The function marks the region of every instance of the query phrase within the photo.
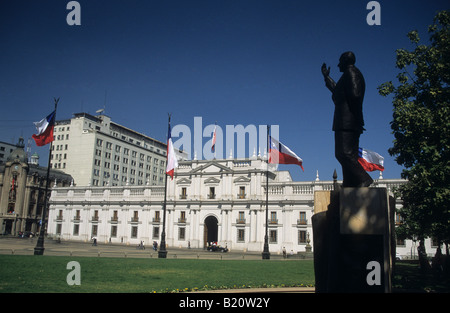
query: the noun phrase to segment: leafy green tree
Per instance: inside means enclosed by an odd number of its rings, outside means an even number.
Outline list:
[[[397,77],[399,84],[395,87],[392,81],[384,83],[377,88],[382,96],[393,95],[393,120],[390,125],[394,135],[393,147],[389,148],[389,154],[396,157],[396,162],[405,167],[402,173],[402,178],[408,179],[408,183],[400,187],[398,191],[403,201],[403,208],[400,213],[405,222],[398,228],[398,233],[406,238],[418,238],[422,245],[424,238],[432,236],[441,243],[445,242],[447,254],[450,240],[450,93],[449,85],[450,78],[450,11],[441,11],[436,14],[434,22],[428,29],[430,44],[421,44],[418,31],[411,31],[407,35],[413,46],[413,50],[400,49],[396,50],[396,66],[400,71]]]

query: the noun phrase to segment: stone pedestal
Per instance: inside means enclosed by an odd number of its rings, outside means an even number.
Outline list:
[[[316,191],[314,194],[314,215],[312,216],[313,234],[313,245],[315,276],[315,289],[316,293],[328,292],[328,278],[329,240],[330,235],[328,229],[328,208],[331,208],[331,203],[332,191]],[[332,196],[336,196],[335,192]],[[336,201],[332,202],[336,204]]]
[[[388,194],[386,188],[342,188],[338,191],[318,191],[315,195],[315,213],[312,218],[314,241],[314,257],[316,281],[316,292],[391,292],[391,275],[393,245],[393,206],[389,204]]]

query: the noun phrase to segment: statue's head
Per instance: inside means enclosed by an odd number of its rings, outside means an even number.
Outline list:
[[[345,72],[343,71],[350,65],[354,65],[356,60],[354,53],[350,51],[346,52],[344,52],[340,57],[338,66],[341,72]]]

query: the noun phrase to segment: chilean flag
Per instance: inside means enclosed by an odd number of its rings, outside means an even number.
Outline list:
[[[56,111],[53,111],[53,112],[39,122],[34,122],[35,125],[37,130],[37,134],[33,134],[32,137],[35,141],[37,146],[43,146],[53,141],[54,139],[53,132],[55,123],[55,119]]]
[[[368,172],[377,170],[382,171],[384,171],[384,158],[380,155],[377,153],[360,147],[359,150],[359,156],[358,160],[362,167]]]
[[[174,172],[175,168],[179,166],[177,160],[173,146],[171,135],[171,128],[169,123],[168,135],[167,148],[167,159],[166,174],[170,176],[173,180]]]
[[[298,156],[286,146],[279,142],[275,139],[269,136],[270,140],[269,157],[269,163],[276,164],[294,164],[299,165],[302,169],[304,171],[302,164],[302,159]]]
[[[216,123],[213,134],[212,141],[211,151],[214,152],[215,152],[216,136],[216,131],[217,125]]]

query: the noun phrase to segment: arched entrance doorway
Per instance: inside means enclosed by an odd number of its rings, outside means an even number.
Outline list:
[[[218,241],[218,221],[216,217],[212,216],[209,216],[205,219],[204,224],[204,238],[203,242],[206,248],[208,242],[217,241]]]

